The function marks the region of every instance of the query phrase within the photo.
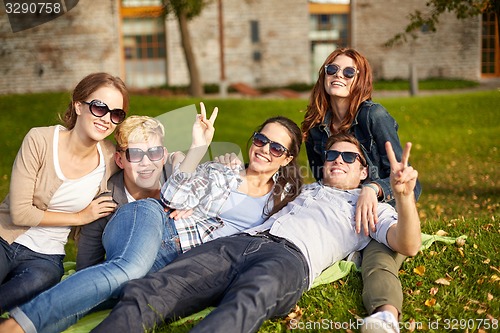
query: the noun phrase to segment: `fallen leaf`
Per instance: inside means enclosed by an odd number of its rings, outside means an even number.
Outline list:
[[[450,283],[448,279],[444,278],[440,278],[436,280],[435,283],[443,285],[450,285]]]
[[[500,277],[496,275],[492,275],[490,279],[491,282],[496,282],[500,281]]]
[[[423,276],[425,273],[425,266],[418,266],[414,268],[413,272],[420,276]]]
[[[490,259],[488,258],[486,259],[481,263],[488,264],[490,263]]]
[[[458,250],[461,256],[464,257],[464,255],[463,248],[461,247],[459,248],[458,249]]]
[[[294,309],[289,313],[287,317],[292,319],[297,317],[302,316],[303,312],[303,310],[297,305],[295,305]]]
[[[490,293],[488,293],[487,296],[487,300],[490,301],[494,299],[494,296]]]
[[[432,287],[429,292],[431,295],[436,295],[439,289],[439,288],[436,287]]]
[[[486,312],[486,310],[484,309],[479,309],[475,312],[478,314],[482,314]]]
[[[498,267],[490,266],[490,268],[498,272],[499,273],[500,273],[500,269],[496,268]]]
[[[435,234],[439,236],[446,236],[449,234],[445,231],[440,229],[441,230],[438,230]]]
[[[297,304],[294,309],[289,313],[285,319],[288,328],[291,329],[290,322],[292,320],[298,320],[302,317],[303,313],[303,311]]]
[[[424,304],[429,307],[431,307],[435,305],[436,303],[436,299],[432,298],[427,300],[426,300]]]
[[[414,332],[416,327],[416,324],[415,319],[411,318],[409,321],[409,327],[407,328],[408,332]]]
[[[459,246],[464,246],[466,242],[467,241],[463,238],[457,238],[455,242],[456,245]]]

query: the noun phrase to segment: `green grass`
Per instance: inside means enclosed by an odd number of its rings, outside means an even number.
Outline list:
[[[434,78],[434,79],[419,80],[418,85],[419,90],[434,90],[455,89],[472,88],[477,86],[480,84],[478,82],[466,80],[458,79],[453,80],[449,79]],[[374,82],[374,87],[375,91],[386,90],[403,90],[408,91],[410,87],[409,80],[396,79],[394,80],[382,80]]]
[[[403,323],[408,326],[411,321],[422,325],[420,331],[443,332],[452,331],[465,332],[465,325],[470,324],[468,332],[492,331],[484,325],[492,318],[500,319],[500,225],[499,148],[500,120],[499,115],[500,95],[498,91],[406,98],[378,99],[397,120],[400,126],[399,134],[402,142],[410,141],[414,144],[410,161],[419,172],[423,193],[418,204],[424,232],[432,234],[442,229],[452,236],[468,235],[465,245],[451,245],[433,244],[431,248],[406,261],[401,270],[401,278],[405,297]],[[2,158],[0,164],[0,196],[7,194],[11,166],[23,137],[30,127],[53,124],[56,120],[55,112],[62,112],[69,98],[68,94],[0,95]],[[306,100],[227,100],[209,99],[204,102],[210,111],[216,105],[220,110],[214,141],[230,141],[238,144],[245,150],[247,139],[257,125],[271,115],[287,115],[298,123],[302,122]],[[366,315],[360,294],[362,283],[359,273],[352,273],[342,280],[313,289],[304,295],[299,304],[303,312],[300,322],[308,332],[322,331],[306,326],[329,321],[346,324]],[[181,98],[169,99],[151,96],[131,96],[131,113],[155,116],[179,107],[199,102],[199,100]],[[286,332],[286,321],[278,319],[265,322],[260,332]],[[171,329],[175,332],[187,332],[191,323]],[[448,278],[450,285],[440,285],[435,282],[438,278]],[[418,265],[426,268],[422,277],[413,271]],[[300,164],[306,165],[305,151],[301,151]],[[436,322],[441,324],[440,329],[433,329]],[[172,328],[158,328],[158,333]]]

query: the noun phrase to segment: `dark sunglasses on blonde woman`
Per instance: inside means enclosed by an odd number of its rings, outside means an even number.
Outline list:
[[[269,139],[263,134],[259,132],[255,132],[252,139],[252,143],[256,146],[258,147],[262,147],[268,144],[269,143],[270,145],[269,150],[271,155],[275,156],[276,157],[280,157],[285,153],[289,153],[289,150],[285,147],[279,143],[272,141]]]
[[[110,110],[108,106],[103,102],[99,100],[92,100],[91,102],[81,101],[85,104],[89,105],[89,109],[92,115],[99,118],[105,116],[109,111],[110,115],[110,119],[113,124],[118,124],[124,121],[126,114],[124,110],[120,109],[116,109]]]

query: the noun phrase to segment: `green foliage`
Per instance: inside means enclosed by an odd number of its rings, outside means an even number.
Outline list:
[[[426,4],[429,10],[426,13],[416,10],[408,15],[410,22],[405,28],[405,31],[397,34],[386,42],[385,46],[390,47],[394,45],[400,44],[408,41],[408,37],[417,38],[416,32],[425,27],[428,31],[435,32],[441,15],[446,12],[454,12],[458,19],[464,19],[478,15],[485,11],[495,12],[498,18],[500,10],[499,0],[429,0]]]
[[[182,12],[189,21],[200,14],[205,6],[214,0],[164,0],[165,9],[167,13],[172,12],[177,16]]]
[[[496,331],[485,327],[486,320],[500,319],[500,226],[499,146],[500,120],[498,114],[500,91],[488,91],[475,93],[380,99],[375,101],[382,103],[399,123],[399,134],[402,142],[413,141],[410,163],[418,170],[423,192],[418,204],[423,232],[433,234],[442,229],[454,238],[464,234],[468,237],[465,244],[444,245],[437,243],[404,263],[400,273],[404,294],[402,322],[407,331],[412,322],[417,332],[452,332],[452,320],[456,320],[455,331],[467,331],[460,327],[460,320],[468,320],[469,332]],[[0,95],[2,158],[0,162],[0,193],[2,197],[7,193],[12,163],[23,138],[30,127],[54,124],[57,120],[56,113],[62,112],[69,101],[69,94]],[[245,151],[248,140],[255,127],[270,116],[285,115],[300,124],[304,115],[307,100],[207,99],[205,103],[209,114],[215,105],[220,108],[214,141],[232,141]],[[361,297],[362,284],[360,274],[353,272],[341,281],[321,286],[307,292],[298,303],[302,313],[298,318],[299,325],[316,325],[330,321],[341,324],[352,322],[367,315]],[[131,113],[155,116],[189,104],[198,104],[200,99],[168,98],[153,96],[131,96]],[[281,318],[265,322],[260,332],[285,332],[287,323]],[[186,332],[196,323],[190,322],[177,327],[157,327],[154,332]],[[298,161],[307,170],[304,148]],[[439,279],[447,279],[449,285],[438,284]],[[421,267],[426,268],[422,276],[413,270],[421,271]],[[310,328],[302,331],[315,332],[321,329]],[[440,324],[439,330],[432,327],[436,323]]]

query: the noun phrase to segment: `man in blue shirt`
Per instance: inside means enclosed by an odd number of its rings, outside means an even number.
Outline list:
[[[380,202],[378,209],[378,225],[370,230],[370,236],[355,232],[355,206],[360,192],[359,185],[368,175],[366,163],[357,140],[349,134],[341,134],[328,139],[322,181],[305,186],[298,197],[260,226],[249,230],[245,233],[212,241],[187,252],[163,269],[144,278],[128,283],[124,290],[121,300],[109,316],[93,332],[125,331],[130,332],[141,332],[158,324],[199,311],[209,306],[218,306],[205,318],[191,332],[255,332],[267,318],[286,315],[313,281],[324,269],[355,251],[363,249],[372,238],[407,256],[414,256],[421,246],[420,223],[413,193],[418,174],[408,163],[411,147],[410,142],[406,145],[400,163],[396,159],[390,143],[385,144],[391,167],[391,184],[396,200],[396,208]]]

